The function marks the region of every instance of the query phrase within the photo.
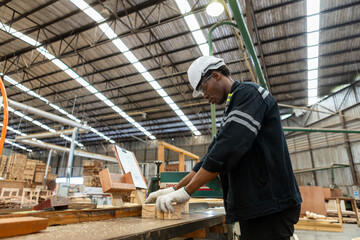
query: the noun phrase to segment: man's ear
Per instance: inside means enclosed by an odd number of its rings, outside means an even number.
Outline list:
[[[221,78],[221,74],[219,72],[215,71],[211,74],[213,74],[213,78],[217,81],[219,81]]]

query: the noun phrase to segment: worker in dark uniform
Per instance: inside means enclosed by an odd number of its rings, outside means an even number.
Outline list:
[[[224,203],[227,223],[239,222],[240,226],[242,239],[270,240],[275,239],[290,239],[294,231],[294,225],[298,221],[300,212],[301,196],[292,168],[289,154],[281,123],[277,102],[267,90],[255,83],[234,81],[230,76],[230,71],[222,59],[211,56],[204,56],[195,60],[187,71],[190,83],[194,89],[193,96],[195,97],[201,94],[211,103],[220,105],[226,102],[226,106],[220,127],[205,156],[194,166],[193,170],[174,187],[160,190],[149,195],[147,202],[156,201],[157,209],[165,212],[173,211],[172,202],[181,203],[187,202],[195,191],[206,183],[219,175],[222,183]]]

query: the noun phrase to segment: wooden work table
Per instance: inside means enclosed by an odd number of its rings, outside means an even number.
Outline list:
[[[182,219],[178,220],[144,219],[140,217],[132,217],[118,218],[106,220],[80,223],[58,226],[52,226],[40,232],[33,234],[11,238],[12,239],[35,239],[33,240],[64,239],[68,240],[75,239],[77,240],[82,239],[139,239],[156,240],[172,238],[196,231],[200,229],[210,227],[225,223],[225,215],[223,211],[213,210],[207,210],[202,212],[186,213],[182,213]]]

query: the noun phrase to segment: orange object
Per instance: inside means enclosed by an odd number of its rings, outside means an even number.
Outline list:
[[[1,76],[0,83],[0,87],[1,93],[3,97],[4,113],[3,122],[3,126],[1,131],[0,146],[0,157],[2,152],[5,140],[6,135],[6,131],[8,122],[8,106],[7,97],[4,84],[3,83],[3,79]]]

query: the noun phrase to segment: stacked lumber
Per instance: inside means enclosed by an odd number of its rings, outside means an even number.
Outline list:
[[[36,167],[36,162],[37,162],[36,160],[32,160],[28,159],[26,163],[26,164],[24,172],[24,180],[26,180],[33,181],[34,179]]]
[[[102,162],[98,160],[84,160],[83,163],[83,171],[84,185],[88,187],[101,187],[99,172],[103,169]]]
[[[20,180],[20,181],[24,180],[24,172],[26,164],[27,159],[26,155],[16,153],[11,155],[8,161],[7,167],[7,171],[6,178],[13,180]]]
[[[5,178],[6,168],[9,157],[7,156],[1,156],[0,159],[0,177],[1,177]]]
[[[36,161],[35,175],[34,180],[35,183],[42,183],[44,179],[46,168],[46,164],[40,161]],[[50,174],[51,168],[49,165],[48,174],[49,172]]]
[[[16,208],[20,208],[21,204],[21,197],[19,196],[11,196],[7,197],[4,197],[0,198],[0,209],[7,209],[11,208],[12,209]]]

